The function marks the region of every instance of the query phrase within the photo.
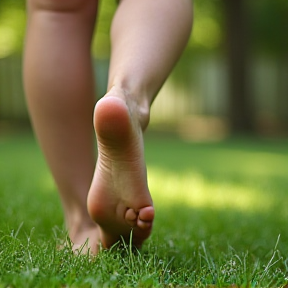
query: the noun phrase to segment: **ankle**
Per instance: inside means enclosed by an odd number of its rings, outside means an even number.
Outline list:
[[[145,131],[149,123],[150,119],[150,104],[149,97],[147,97],[144,93],[138,92],[134,92],[121,86],[119,87],[115,85],[111,87],[106,95],[111,95],[116,96],[121,95],[120,97],[125,101],[130,111],[132,117],[136,119],[140,126],[142,131]]]
[[[97,226],[97,224],[91,220],[92,221],[87,222],[83,222],[79,223],[76,224],[71,227],[67,227],[68,232],[69,230],[69,235],[72,240],[75,236],[79,235],[84,232],[95,229]]]
[[[73,230],[75,233],[82,229],[81,227],[87,227],[92,226],[95,224],[91,219],[86,209],[84,212],[83,208],[81,211],[79,210],[74,209],[73,212],[70,208],[69,213],[66,209],[65,214],[65,221],[66,227],[70,233],[70,231],[71,231],[73,235]]]

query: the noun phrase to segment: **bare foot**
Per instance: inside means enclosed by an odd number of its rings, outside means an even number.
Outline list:
[[[85,254],[90,253],[95,255],[99,252],[100,236],[100,232],[99,227],[88,215],[89,219],[78,219],[73,222],[66,223],[67,229],[69,233],[69,242],[63,243],[57,248],[61,249],[65,246],[71,247],[72,251],[76,254],[80,253],[81,254]],[[75,215],[71,215],[74,217],[71,217],[75,219]]]
[[[72,243],[72,250],[76,253],[86,254],[88,252],[95,255],[98,253],[100,240],[100,235],[99,226],[95,223],[87,223],[87,226],[85,223],[81,223],[83,224],[77,228],[73,226],[73,229],[69,231],[69,236]]]
[[[151,233],[154,216],[154,210],[152,200],[148,189],[146,169],[144,158],[142,131],[141,127],[139,123],[137,107],[133,107],[133,102],[129,103],[122,93],[113,88],[96,104],[94,115],[94,124],[97,138],[98,148],[98,157],[96,169],[88,197],[87,205],[90,216],[99,226],[102,245],[108,248],[123,237],[125,241],[128,241],[132,230],[133,240],[133,244],[140,247],[142,243]]]

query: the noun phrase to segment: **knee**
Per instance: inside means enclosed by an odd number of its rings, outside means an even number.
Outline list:
[[[33,9],[50,11],[61,12],[74,12],[81,11],[89,9],[97,4],[97,0],[46,0],[28,0],[28,5]]]

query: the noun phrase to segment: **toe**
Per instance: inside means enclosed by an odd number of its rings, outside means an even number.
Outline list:
[[[140,219],[138,219],[137,222],[137,227],[138,227],[142,230],[147,230],[152,228],[152,221],[144,221]]]
[[[151,206],[147,206],[149,207],[145,207],[141,209],[140,208],[139,215],[137,221],[137,225],[140,229],[145,230],[151,229],[152,228],[152,224],[154,219],[154,213],[155,215],[154,208]]]
[[[139,220],[143,221],[144,222],[152,222],[154,218],[155,214],[154,209],[152,206],[147,206],[149,207],[145,207],[141,209],[140,208],[139,215]]]
[[[129,208],[129,210],[128,208],[125,215],[125,219],[128,225],[132,227],[136,226],[137,223],[138,213],[136,213],[133,209]]]

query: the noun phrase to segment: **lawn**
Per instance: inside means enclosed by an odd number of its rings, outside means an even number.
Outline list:
[[[221,142],[199,143],[187,143],[169,135],[156,136],[151,134],[146,136],[146,156],[148,168],[149,184],[156,208],[156,216],[153,234],[140,251],[132,252],[131,247],[119,244],[109,250],[103,250],[95,257],[87,255],[74,255],[68,247],[61,250],[56,247],[65,236],[61,207],[55,186],[39,149],[31,133],[6,134],[0,137],[0,287],[267,287],[288,287],[288,140],[262,140],[254,138],[232,138]]]

